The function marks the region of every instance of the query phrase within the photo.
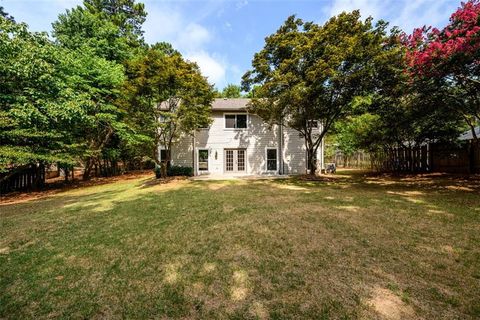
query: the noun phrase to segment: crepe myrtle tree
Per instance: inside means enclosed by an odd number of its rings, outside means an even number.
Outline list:
[[[407,50],[406,61],[408,66],[407,70],[413,83],[419,83],[419,87],[426,87],[422,84],[427,81],[435,86],[435,90],[442,93],[449,102],[446,106],[452,112],[460,115],[471,130],[474,138],[478,143],[479,137],[476,136],[474,128],[480,121],[480,0],[469,0],[461,5],[451,16],[448,24],[441,30],[430,27],[416,28],[411,35],[404,35],[403,40]]]
[[[151,150],[156,164],[162,168],[162,176],[166,176],[166,164],[170,162],[170,158],[172,146],[182,135],[193,134],[196,129],[207,126],[211,123],[211,103],[214,96],[213,87],[201,73],[197,64],[186,60],[176,51],[165,52],[154,45],[153,47],[147,50],[146,54],[138,59],[128,62],[126,69],[129,80],[125,84],[124,91],[126,95],[126,108],[136,123],[133,124],[137,131],[152,137],[153,144]],[[161,145],[166,151],[166,159],[161,159],[158,151]]]
[[[316,174],[316,153],[321,142],[336,120],[346,117],[353,111],[356,99],[375,89],[375,64],[383,59],[377,59],[390,49],[385,43],[387,24],[382,21],[373,26],[371,17],[362,22],[359,10],[333,17],[323,25],[303,21],[291,15],[276,32],[266,38],[264,48],[254,56],[252,63],[253,68],[244,75],[242,81],[243,90],[247,91],[255,85],[255,96],[250,102],[249,111],[257,114],[269,123],[287,126],[296,129],[305,139],[310,174]],[[321,120],[322,125],[317,131],[310,125],[311,120]]]

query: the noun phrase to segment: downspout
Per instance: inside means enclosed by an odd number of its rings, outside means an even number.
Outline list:
[[[193,175],[196,176],[198,174],[195,165],[195,130],[193,131],[192,140],[192,165]]]
[[[280,165],[279,170],[279,174],[282,175],[284,174],[284,170],[283,151],[283,144],[284,146],[283,138],[284,140],[283,133],[283,121],[280,122],[279,131],[280,138],[279,143],[279,163]]]

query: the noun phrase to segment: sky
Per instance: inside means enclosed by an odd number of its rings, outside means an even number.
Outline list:
[[[293,0],[289,1],[257,0],[234,0],[188,1],[136,0],[144,3],[148,14],[144,27],[146,42],[151,43],[163,41],[169,42],[189,60],[197,62],[203,74],[219,89],[230,83],[240,84],[242,75],[250,68],[253,55],[263,48],[265,37],[275,32],[288,16],[294,14],[306,21],[312,21],[322,24],[332,16],[344,11],[359,9],[363,18],[371,16],[376,20],[383,19],[409,33],[415,28],[425,25],[439,27],[446,25],[449,17],[460,4],[460,0]],[[51,23],[57,19],[58,15],[68,9],[81,4],[82,0],[0,0],[0,5],[18,21],[27,23],[32,31],[51,31]]]

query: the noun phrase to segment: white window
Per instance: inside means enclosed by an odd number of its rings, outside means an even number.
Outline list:
[[[275,148],[267,148],[266,151],[266,170],[269,171],[277,171],[277,149]]]
[[[201,171],[208,171],[209,169],[209,165],[208,161],[209,155],[209,151],[206,149],[199,149],[198,152],[198,170]]]
[[[228,129],[243,129],[247,128],[247,114],[225,114],[225,128]]]

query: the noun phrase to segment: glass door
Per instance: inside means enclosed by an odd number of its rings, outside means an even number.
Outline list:
[[[225,172],[233,172],[231,173],[240,172],[245,172],[246,170],[246,150],[244,149],[225,149]]]
[[[233,172],[234,170],[234,150],[225,150],[225,171],[229,172]]]

